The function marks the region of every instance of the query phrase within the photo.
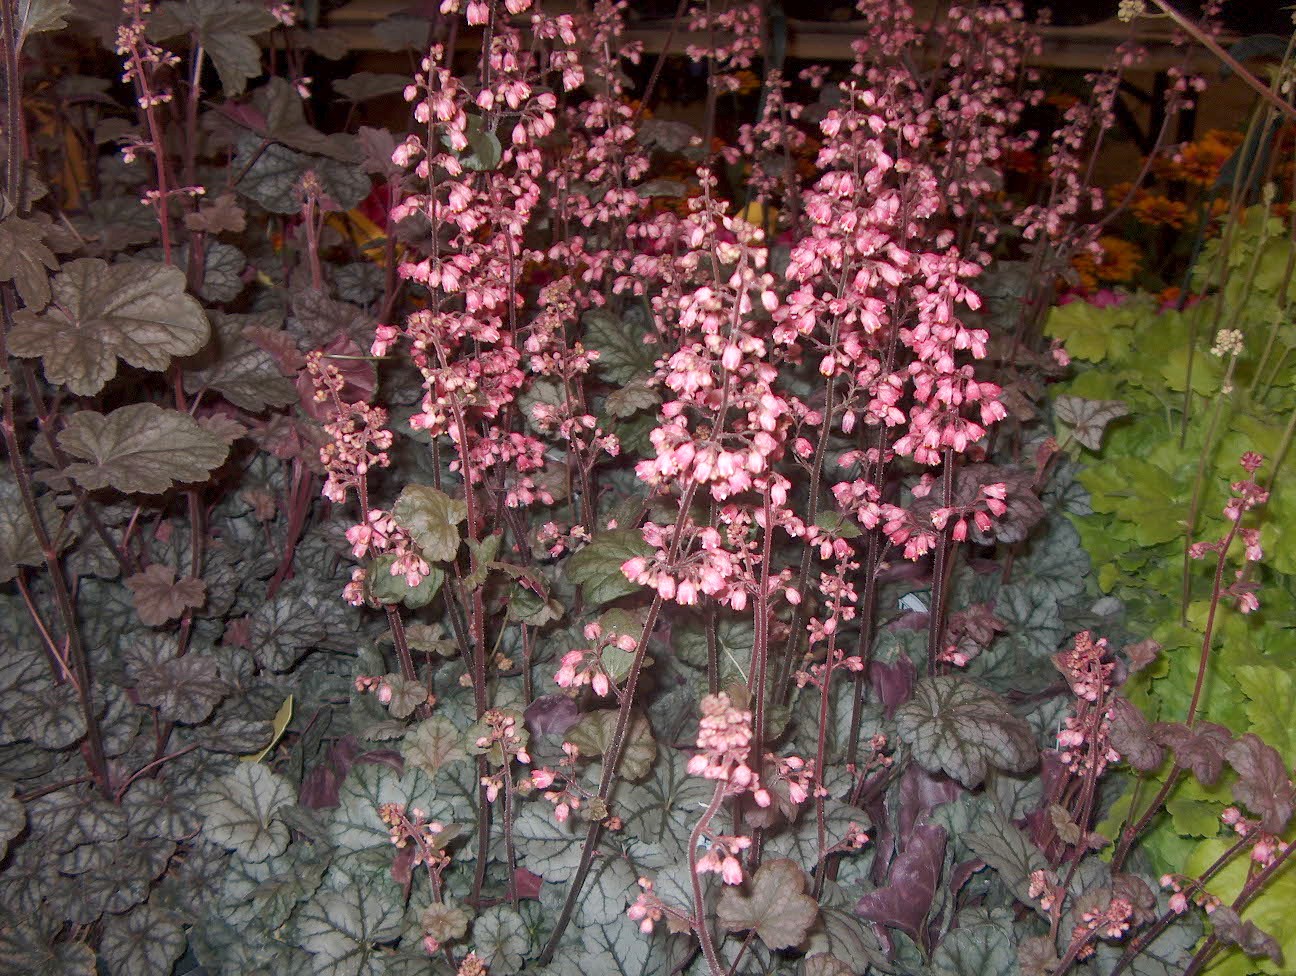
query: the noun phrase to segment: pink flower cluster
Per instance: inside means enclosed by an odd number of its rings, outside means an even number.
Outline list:
[[[592,622],[586,625],[583,632],[586,639],[594,643],[594,647],[571,650],[564,655],[553,679],[558,686],[567,689],[589,685],[596,696],[605,697],[611,693],[613,686],[603,660],[603,654],[607,648],[613,647],[624,653],[633,653],[639,644],[631,634],[605,634],[599,622]]]
[[[750,792],[758,806],[765,807],[771,803],[770,795],[761,785],[759,776],[748,764],[751,741],[751,711],[734,707],[728,693],[704,696],[700,704],[701,716],[697,741],[698,752],[690,759],[687,768],[690,774],[727,784],[727,792],[732,795]]]
[[[1077,700],[1072,715],[1068,716],[1057,738],[1061,761],[1073,772],[1098,776],[1110,763],[1119,761],[1120,755],[1111,745],[1110,735],[1113,701],[1111,696],[1114,662],[1107,659],[1107,640],[1103,639],[1094,640],[1089,631],[1077,634],[1072,648],[1055,654],[1052,661],[1067,680]]]

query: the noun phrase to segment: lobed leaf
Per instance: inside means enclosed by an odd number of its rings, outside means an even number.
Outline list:
[[[52,284],[53,304],[39,316],[30,310],[18,311],[9,340],[10,352],[18,356],[42,359],[45,374],[50,383],[66,385],[71,392],[87,396],[96,394],[116,375],[118,358],[143,369],[164,372],[173,358],[196,354],[207,343],[211,329],[201,305],[185,292],[185,276],[181,269],[153,262],[133,262],[113,265],[96,258],[81,258],[64,265]]]
[[[1024,772],[1038,762],[1038,751],[1029,725],[1009,711],[1005,702],[993,692],[968,679],[954,676],[935,676],[921,679],[915,687],[913,697],[896,711],[896,720],[900,739],[909,745],[918,763],[930,772],[943,771],[969,788],[980,785],[991,768],[1012,772]]]
[[[289,782],[261,764],[245,763],[216,780],[210,789],[199,798],[198,807],[205,818],[203,833],[209,841],[234,849],[241,856],[250,861],[261,861],[285,851],[290,838],[288,827],[276,816],[279,809],[294,804],[294,795]]]
[[[119,408],[106,415],[88,409],[73,414],[58,437],[59,445],[66,453],[87,463],[71,463],[64,472],[88,490],[111,487],[125,493],[161,494],[179,483],[203,482],[227,458],[228,444],[221,438],[205,429],[188,414],[149,403],[138,403]]]
[[[751,882],[751,896],[739,894],[733,887],[726,887],[717,903],[717,918],[721,926],[729,931],[753,930],[769,949],[784,949],[797,947],[804,941],[818,914],[818,905],[815,899],[805,894],[806,877],[800,866],[788,859],[775,859],[762,863]]]

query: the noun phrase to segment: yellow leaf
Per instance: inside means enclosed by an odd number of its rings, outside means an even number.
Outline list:
[[[271,739],[263,749],[256,753],[241,756],[242,761],[256,763],[264,759],[285,732],[291,720],[293,711],[293,698],[290,694],[276,713],[273,722],[273,734]]]

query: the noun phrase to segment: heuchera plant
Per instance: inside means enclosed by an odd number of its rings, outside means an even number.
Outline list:
[[[0,267],[3,416],[0,815],[1,970],[75,974],[732,974],[1198,973],[1221,956],[1281,964],[1281,947],[1246,911],[1286,866],[1293,791],[1282,755],[1259,739],[1202,719],[1198,688],[1183,719],[1152,725],[1121,688],[1159,658],[1097,584],[1067,515],[1088,512],[1088,495],[1046,424],[1041,394],[1069,360],[1039,336],[1058,279],[1101,232],[1090,171],[1136,48],[1122,48],[1044,144],[1052,175],[1037,199],[1011,200],[997,175],[1005,154],[1041,142],[1021,121],[1042,96],[1028,62],[1040,43],[1015,0],[949,8],[929,23],[893,0],[861,0],[854,62],[840,71],[783,64],[777,24],[757,3],[683,4],[676,20],[708,89],[702,133],[651,113],[664,57],[636,87],[640,48],[626,37],[627,4],[598,0],[578,14],[545,12],[530,0],[459,0],[378,26],[378,41],[413,53],[411,77],[359,73],[332,85],[353,108],[334,126],[318,110],[306,65],[344,57],[337,38],[286,3],[127,0],[111,38],[112,78],[76,74],[55,48],[103,61],[65,28],[81,11],[63,0],[0,3],[7,86]],[[1140,841],[1170,790],[1108,837],[1111,768],[1158,771],[1168,752],[1177,778],[1231,790],[1228,846],[1209,862],[1152,873]],[[1222,581],[1235,542],[1254,563],[1267,489],[1249,452],[1219,541],[1196,540],[1195,554],[1217,561],[1208,619],[1257,601],[1250,579]],[[413,109],[410,133],[365,125],[368,102],[400,92]],[[1181,72],[1168,107],[1187,105],[1198,82]],[[717,133],[722,105],[742,122],[727,143]],[[756,105],[739,93],[761,71]]]

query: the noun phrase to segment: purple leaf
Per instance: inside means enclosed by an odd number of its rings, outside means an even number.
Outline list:
[[[877,662],[870,664],[868,674],[874,692],[882,702],[887,719],[893,719],[897,708],[911,697],[916,678],[916,667],[908,657],[903,657],[893,663],[888,664]]]
[[[1279,753],[1253,733],[1248,733],[1227,749],[1226,758],[1240,778],[1233,788],[1234,797],[1253,813],[1261,816],[1261,828],[1268,833],[1282,834],[1293,814],[1293,789],[1283,760]]]
[[[1134,770],[1147,772],[1160,767],[1164,757],[1164,751],[1154,738],[1152,725],[1140,710],[1125,698],[1119,696],[1114,700],[1110,730],[1111,744]]]
[[[942,774],[931,774],[915,764],[910,764],[902,776],[899,786],[900,807],[899,814],[899,829],[902,836],[908,836],[913,827],[939,806],[954,801],[965,792],[964,788],[954,780]]]
[[[923,923],[931,907],[943,871],[947,834],[943,827],[925,823],[915,828],[909,836],[906,848],[893,862],[888,885],[862,896],[856,906],[856,913],[868,920],[902,930],[920,944]]]
[[[538,698],[529,705],[525,711],[524,716],[527,727],[533,736],[540,737],[551,735],[561,737],[580,720],[581,714],[574,700],[564,695],[546,695]]]
[[[1215,723],[1203,722],[1191,728],[1182,723],[1157,723],[1153,728],[1153,739],[1174,751],[1175,765],[1188,770],[1205,786],[1210,786],[1217,782],[1223,769],[1225,753],[1232,743],[1232,733],[1226,728]]]

